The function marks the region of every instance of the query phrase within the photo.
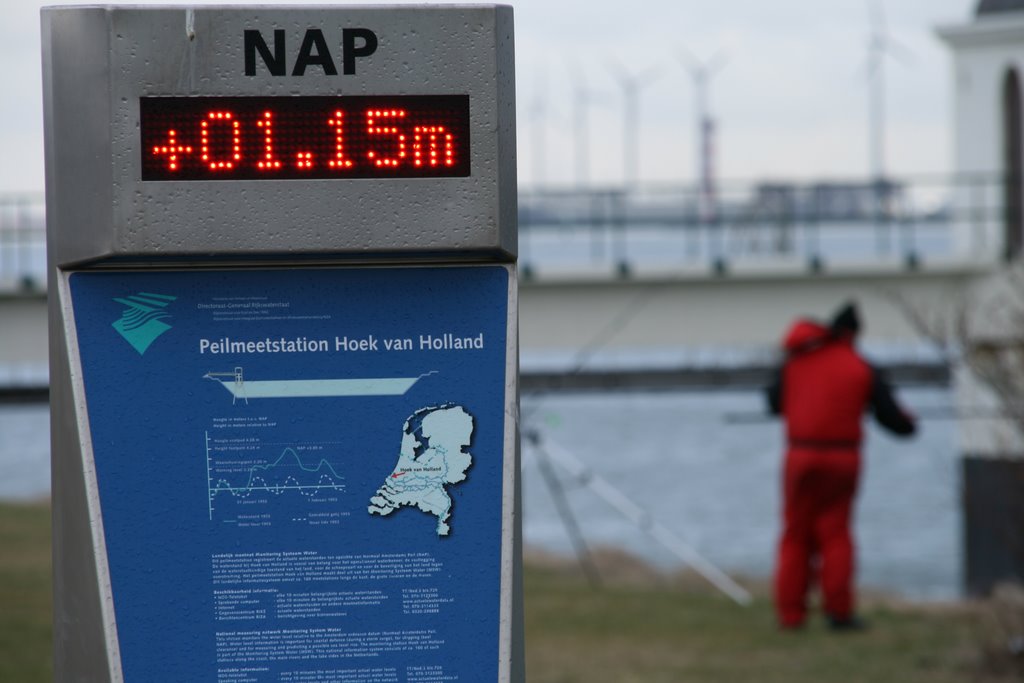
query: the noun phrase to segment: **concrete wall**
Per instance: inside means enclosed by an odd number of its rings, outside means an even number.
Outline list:
[[[0,366],[31,365],[45,368],[48,361],[46,294],[0,294]]]
[[[845,300],[857,299],[865,322],[864,340],[874,343],[908,345],[925,343],[907,317],[907,306],[934,321],[953,314],[981,273],[966,266],[957,268],[905,271],[827,273],[815,276],[793,274],[713,277],[550,278],[523,281],[520,289],[521,343],[524,352],[552,350],[573,351],[589,347],[612,350],[649,351],[675,347],[774,348],[793,318],[806,315],[826,320]],[[47,358],[46,301],[43,294],[10,295],[0,295],[0,364],[34,363],[45,367]]]
[[[826,274],[818,276],[701,278],[697,279],[649,279],[524,282],[521,286],[521,338],[523,351],[581,349],[599,344],[602,349],[645,350],[692,346],[743,348],[775,348],[788,325],[799,315],[827,319],[846,299],[858,300],[866,327],[863,339],[875,343],[901,345],[924,344],[921,333],[911,324],[901,301],[932,320],[951,315],[977,275],[970,270],[951,271]]]

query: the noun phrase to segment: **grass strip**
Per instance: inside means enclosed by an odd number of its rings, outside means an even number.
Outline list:
[[[663,576],[619,552],[598,553],[598,564],[604,579],[602,587],[593,589],[571,563],[561,559],[529,557],[525,573],[526,648],[529,683],[724,683],[746,681],[761,683],[845,683],[898,681],[904,683],[989,682],[1007,678],[988,677],[979,665],[979,641],[972,631],[978,624],[978,604],[920,605],[876,598],[865,600],[863,613],[872,626],[864,633],[832,634],[818,619],[800,633],[777,632],[764,586],[750,585],[756,597],[753,607],[739,607],[690,575]],[[50,514],[47,503],[30,504],[0,504],[0,682],[41,683],[52,681]]]
[[[27,683],[41,683],[53,681],[52,652],[52,614],[50,509],[47,503],[19,504],[0,503],[0,681]]]

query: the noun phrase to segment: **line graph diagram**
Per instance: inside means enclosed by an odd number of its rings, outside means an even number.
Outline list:
[[[344,479],[327,459],[319,458],[314,465],[306,464],[294,446],[285,446],[273,461],[252,455],[268,444],[260,445],[256,443],[230,448],[241,452],[226,459],[213,457],[217,450],[207,430],[205,438],[209,516],[213,520],[216,498],[226,496],[236,499],[244,499],[259,495],[272,495],[276,497],[292,492],[311,499],[329,492],[339,493],[345,490]]]

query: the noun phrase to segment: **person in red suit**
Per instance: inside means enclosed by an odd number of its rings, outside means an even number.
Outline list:
[[[861,326],[855,303],[843,305],[829,325],[802,318],[793,323],[783,341],[785,360],[768,392],[769,409],[784,418],[787,443],[783,480],[784,516],[774,587],[775,608],[780,628],[799,629],[806,621],[808,595],[816,577],[820,582],[823,606],[829,625],[836,630],[863,628],[864,624],[856,614],[853,582],[855,553],[851,530],[851,515],[860,472],[863,413],[870,410],[881,425],[897,435],[912,435],[916,429],[915,418],[899,406],[883,376],[861,357],[853,345]]]

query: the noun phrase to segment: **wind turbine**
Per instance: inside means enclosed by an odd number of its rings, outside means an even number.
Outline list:
[[[533,184],[538,187],[542,186],[545,180],[547,163],[547,151],[545,130],[547,114],[547,76],[546,71],[541,71],[536,93],[529,107],[529,117],[531,128],[532,138]]]
[[[866,67],[869,91],[868,103],[869,107],[869,158],[871,181],[877,183],[884,180],[886,175],[886,114],[885,59],[889,57],[907,63],[910,53],[889,35],[882,6],[879,0],[868,0],[868,6],[870,30],[868,40]]]
[[[695,98],[697,132],[696,169],[699,190],[698,198],[701,215],[706,218],[712,218],[715,212],[714,159],[714,121],[710,113],[710,80],[726,65],[727,59],[720,51],[705,61],[699,60],[683,46],[680,51],[680,61],[689,72],[693,82]]]
[[[623,131],[623,153],[624,183],[627,189],[636,188],[639,174],[639,100],[642,89],[650,84],[658,77],[660,69],[653,67],[634,74],[627,73],[620,65],[612,64],[611,69],[623,92],[624,104]]]
[[[572,84],[572,93],[571,118],[574,137],[574,159],[575,181],[578,188],[584,188],[589,182],[589,122],[588,111],[589,105],[597,100],[595,92],[589,88],[584,74],[577,63],[570,62],[569,67],[570,77]]]

